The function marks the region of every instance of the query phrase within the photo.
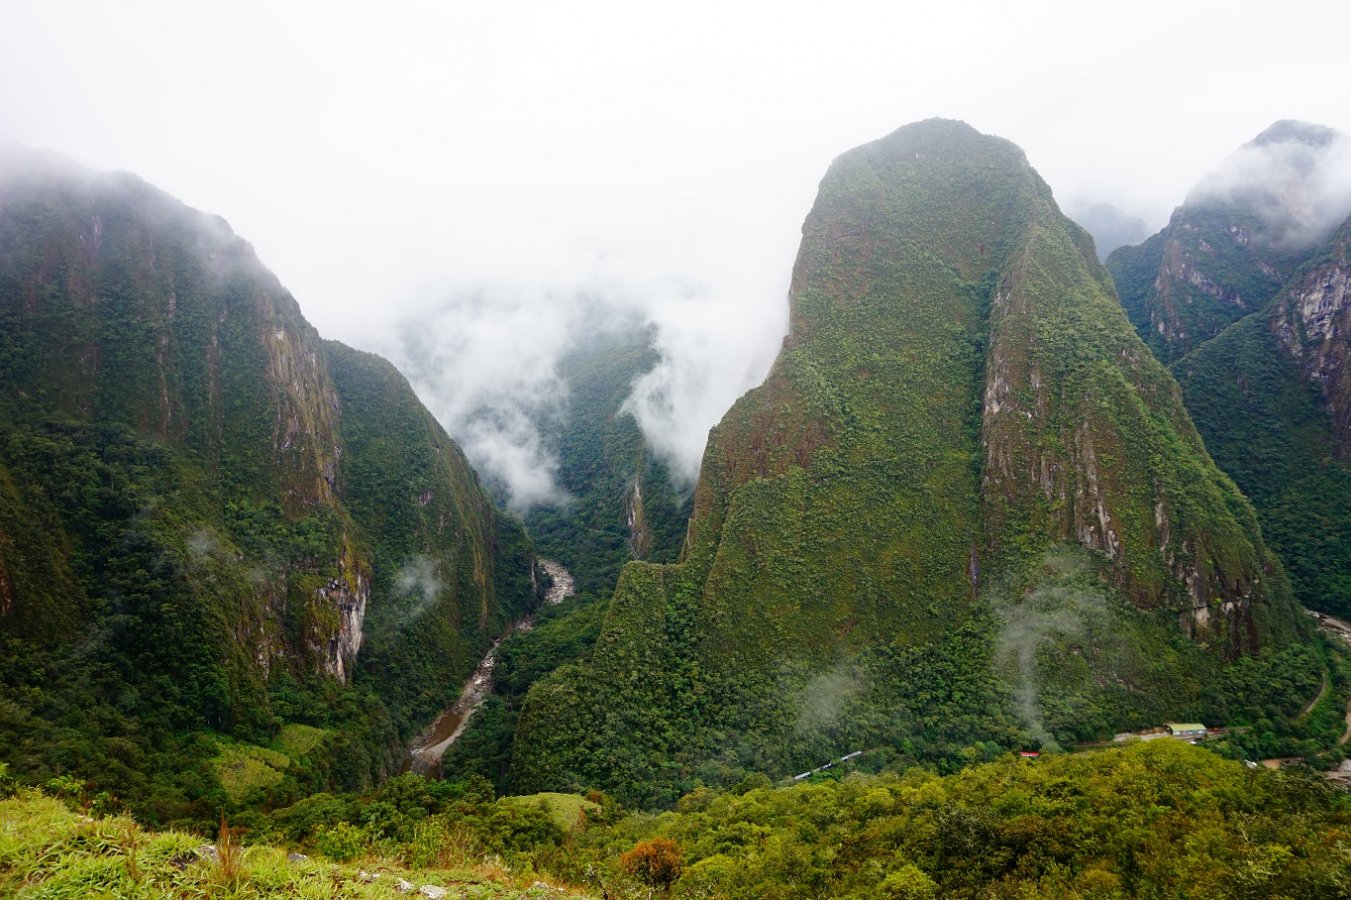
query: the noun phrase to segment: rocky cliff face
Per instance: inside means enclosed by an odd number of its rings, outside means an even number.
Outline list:
[[[1260,640],[1253,607],[1263,605],[1262,581],[1270,566],[1251,516],[1229,484],[1214,471],[1181,404],[1180,391],[1154,359],[1111,311],[1112,296],[1098,283],[1083,279],[1079,291],[1051,291],[1028,280],[1039,275],[1017,266],[994,296],[991,312],[992,337],[982,419],[986,532],[993,547],[1015,547],[1029,535],[1044,535],[1094,550],[1106,558],[1118,586],[1138,607],[1175,609],[1186,632],[1239,653],[1256,651]],[[1093,341],[1095,365],[1072,359],[1087,348],[1060,344],[1055,333],[1076,333],[1075,342]],[[1202,497],[1207,508],[1229,511],[1211,517],[1186,508]],[[1088,335],[1074,319],[1092,314],[1099,318]],[[1065,247],[1057,279],[1076,265]]]
[[[1351,347],[1351,267],[1348,263],[1348,246],[1351,242],[1351,220],[1347,220],[1306,269],[1289,282],[1273,314],[1273,325],[1281,346],[1299,365],[1305,377],[1320,391],[1332,422],[1332,434],[1339,456],[1344,462],[1351,463],[1351,369],[1348,358]]]
[[[1351,149],[1345,136],[1319,126],[1287,121],[1277,123],[1237,152],[1195,188],[1165,229],[1139,246],[1119,249],[1107,261],[1132,323],[1161,360],[1170,363],[1184,387],[1187,406],[1216,459],[1254,502],[1265,533],[1289,568],[1299,600],[1312,607],[1342,614],[1351,609],[1351,584],[1343,574],[1351,563],[1351,515],[1341,511],[1351,502],[1351,474],[1348,470],[1345,286],[1346,194],[1342,186]]]
[[[318,601],[336,611],[337,624],[335,629],[318,629],[314,637],[320,640],[326,639],[326,644],[311,647],[312,652],[322,653],[324,671],[332,677],[345,682],[350,680],[353,668],[364,637],[363,629],[370,589],[368,576],[363,572],[350,573],[349,568],[355,561],[339,559],[339,577],[331,578],[326,586],[317,590]]]
[[[1302,627],[1279,565],[1267,554],[1248,503],[1210,461],[1180,401],[1178,386],[1132,331],[1085,234],[1063,216],[1019,149],[957,123],[931,120],[837,158],[807,219],[790,294],[790,335],[765,384],[739,400],[710,435],[681,564],[626,567],[590,663],[537,685],[526,704],[516,745],[519,785],[634,782],[633,772],[570,750],[651,733],[653,744],[627,748],[639,758],[674,758],[695,770],[739,756],[775,772],[839,741],[910,744],[948,728],[923,717],[947,718],[968,741],[1008,731],[996,671],[1014,643],[1063,647],[1063,665],[1081,672],[1084,703],[1099,705],[1108,693],[1122,720],[1204,693],[1207,651],[1222,658],[1284,644]],[[907,704],[935,667],[952,665],[973,681],[958,689],[950,673],[923,712]],[[1165,680],[1139,666],[1146,643],[1167,645],[1181,667]],[[1018,697],[1035,695],[1029,650]]]
[[[625,499],[625,517],[628,527],[628,536],[625,542],[633,559],[640,560],[647,558],[652,551],[653,535],[647,522],[643,503],[642,486],[642,475],[641,470],[633,480],[631,487]]]
[[[1321,195],[1344,157],[1343,136],[1320,126],[1288,121],[1277,123],[1240,149],[1198,185],[1160,233],[1139,246],[1119,249],[1107,261],[1131,320],[1154,353],[1169,365],[1220,333],[1227,326],[1249,314],[1264,309],[1286,281],[1339,221],[1330,199]]]
[[[1248,211],[1226,205],[1206,202],[1179,208],[1164,231],[1143,246],[1119,249],[1108,261],[1121,291],[1121,298],[1143,338],[1162,361],[1169,364],[1218,334],[1225,326],[1266,305],[1279,289],[1283,278],[1298,264],[1298,256],[1266,243],[1261,223]],[[1142,273],[1129,271],[1138,266]]]

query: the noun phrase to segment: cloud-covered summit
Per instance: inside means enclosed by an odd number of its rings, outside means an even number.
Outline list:
[[[1336,130],[1319,125],[1292,120],[1280,120],[1231,154],[1218,169],[1203,178],[1186,199],[1189,205],[1224,204],[1251,210],[1266,226],[1266,238],[1285,250],[1302,250],[1325,239],[1351,212],[1351,138]]]

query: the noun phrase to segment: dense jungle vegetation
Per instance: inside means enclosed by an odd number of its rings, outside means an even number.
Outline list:
[[[657,361],[648,329],[601,329],[564,361],[571,404],[546,426],[570,502],[517,520],[498,512],[460,452],[389,362],[317,337],[290,296],[227,228],[129,178],[57,177],[57,191],[0,188],[0,396],[0,891],[26,896],[384,896],[405,876],[463,896],[738,897],[1351,897],[1351,807],[1322,775],[1343,762],[1351,666],[1346,647],[1318,632],[1293,597],[1346,598],[1351,486],[1329,443],[1329,416],[1301,371],[1271,354],[1269,320],[1243,317],[1175,364],[1184,391],[1139,338],[1151,268],[1164,265],[1163,237],[1117,255],[1127,319],[1085,233],[1068,221],[1016,146],[937,119],[840,156],[822,184],[794,273],[791,332],[766,384],[739,400],[713,432],[694,495],[683,496],[622,406],[630,383]],[[492,641],[528,613],[535,619],[497,646],[493,692],[443,759],[444,781],[396,774],[410,738],[451,702]],[[1100,749],[1118,731],[1192,720],[1223,729],[1201,748],[1165,739]],[[571,569],[577,595],[541,610],[536,552]],[[1271,293],[1277,276],[1227,249],[1211,273]],[[1272,756],[1303,760],[1278,772],[1254,767]],[[1201,240],[1239,233],[1217,220]]]
[[[482,779],[437,782],[404,775],[366,795],[317,795],[239,827],[247,849],[230,851],[218,862],[194,856],[200,837],[146,833],[128,819],[84,818],[63,808],[56,797],[79,809],[79,794],[57,789],[47,799],[25,789],[0,804],[0,889],[20,897],[73,897],[101,891],[128,897],[391,896],[395,879],[444,886],[448,896],[558,896],[564,892],[603,897],[772,898],[1097,898],[1351,897],[1351,798],[1306,769],[1255,770],[1178,741],[1164,739],[1116,749],[1027,760],[1006,757],[942,776],[920,766],[892,776],[836,771],[801,784],[775,787],[759,775],[726,792],[696,789],[662,814],[626,813],[604,794],[494,798]],[[289,863],[276,847],[299,847],[314,856]],[[362,872],[382,874],[373,883],[360,880]]]
[[[766,383],[739,400],[710,435],[682,560],[670,567],[638,562],[624,567],[590,655],[537,681],[521,705],[508,783],[520,791],[601,787],[627,803],[667,805],[698,783],[728,786],[754,770],[781,776],[850,750],[886,745],[911,759],[955,759],[976,743],[976,756],[1090,737],[1224,706],[1221,674],[1228,660],[1267,649],[1278,654],[1310,633],[1245,499],[1210,460],[1178,400],[1176,383],[1133,333],[1085,234],[1064,218],[1018,148],[955,123],[930,120],[837,158],[807,219],[790,302],[790,335]],[[1303,666],[1305,685],[1316,691],[1316,667]]]
[[[390,363],[318,338],[291,296],[222,220],[190,209],[130,175],[102,175],[37,153],[7,168],[0,186],[0,563],[0,760],[27,781],[73,777],[151,822],[211,823],[223,809],[288,802],[320,788],[360,789],[397,770],[405,740],[454,698],[488,643],[537,602],[532,549],[519,522],[496,513],[464,457]]]
[[[1188,408],[1216,459],[1254,502],[1265,534],[1285,564],[1298,597],[1306,606],[1344,617],[1351,616],[1351,468],[1339,446],[1342,442],[1323,393],[1345,389],[1334,381],[1328,385],[1307,376],[1278,335],[1287,328],[1301,349],[1315,350],[1320,341],[1305,336],[1288,307],[1287,293],[1220,333],[1175,364]],[[1345,271],[1345,256],[1351,233],[1349,221],[1288,282],[1294,286],[1312,278],[1331,281]]]

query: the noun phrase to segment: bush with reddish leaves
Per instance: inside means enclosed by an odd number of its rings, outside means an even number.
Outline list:
[[[625,872],[652,887],[667,891],[683,870],[683,854],[678,844],[670,838],[654,838],[639,842],[629,851],[620,856],[620,866]]]

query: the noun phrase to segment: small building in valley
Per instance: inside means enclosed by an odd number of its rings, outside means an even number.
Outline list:
[[[1199,723],[1166,723],[1165,728],[1171,736],[1187,739],[1197,739],[1206,737],[1208,732],[1205,726]]]

